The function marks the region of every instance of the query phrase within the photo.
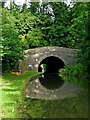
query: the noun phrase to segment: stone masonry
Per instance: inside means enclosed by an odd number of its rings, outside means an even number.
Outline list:
[[[21,61],[20,66],[19,64],[19,69],[21,73],[24,73],[29,70],[33,70],[37,72],[38,72],[38,69],[39,65],[43,59],[44,59],[51,56],[57,57],[61,59],[64,63],[64,64],[68,64],[70,65],[76,61],[76,59],[74,57],[76,53],[76,50],[75,49],[71,49],[62,47],[58,47],[54,46],[52,47],[43,47],[32,49],[25,50],[24,53],[26,54],[25,57],[26,57],[24,61]]]

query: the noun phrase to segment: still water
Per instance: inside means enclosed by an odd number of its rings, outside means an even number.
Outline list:
[[[25,113],[23,112],[24,117],[41,118],[88,118],[88,94],[86,88],[84,90],[82,86],[84,85],[85,87],[85,80],[76,78],[74,80],[71,76],[71,80],[70,77],[66,79],[62,79],[58,74],[54,73],[53,74],[48,73],[44,73],[44,74],[39,76],[33,77],[29,80],[27,87],[26,85],[25,94],[25,100],[23,106],[25,106],[24,111],[27,111]],[[74,81],[75,83],[72,82]],[[26,107],[26,110],[25,109]]]
[[[29,82],[28,86],[26,90],[26,97],[37,99],[46,99],[44,100],[52,99],[50,100],[55,99],[62,99],[75,96],[81,92],[81,88],[76,86],[71,83],[68,83],[63,80],[62,79],[57,73],[44,73],[43,75],[35,78],[36,79],[32,81],[32,77],[31,80]]]

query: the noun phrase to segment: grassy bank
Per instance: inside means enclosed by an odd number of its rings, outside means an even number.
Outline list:
[[[22,75],[18,75],[6,74],[2,75],[2,83],[4,83],[8,81],[9,81],[9,83],[8,83],[4,86],[0,88],[1,90],[2,88],[2,115],[3,113],[2,117],[5,118],[17,118],[18,115],[17,102],[19,98],[20,100],[21,92],[23,84],[28,78],[33,76],[39,74],[39,73],[33,71],[30,71],[26,72],[26,73]],[[12,79],[14,79],[14,80],[10,82],[11,78]]]

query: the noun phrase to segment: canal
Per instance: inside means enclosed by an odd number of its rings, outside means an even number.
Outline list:
[[[70,76],[63,79],[58,75],[60,74],[52,73],[44,73],[44,74],[37,76],[31,78],[28,82],[24,83],[25,88],[24,91],[23,100],[24,100],[22,104],[24,107],[21,108],[22,109],[21,111],[22,117],[28,118],[32,117],[30,118],[88,118],[88,93],[87,84],[84,79],[80,78],[70,77]],[[20,106],[19,105],[19,109],[20,109]]]
[[[40,66],[39,64],[38,72],[42,72],[43,74],[35,76],[29,79],[29,80],[24,83],[23,96],[23,104],[22,102],[19,106],[20,112],[24,118],[88,118],[88,87],[87,80],[82,78],[79,78],[71,76],[63,76],[65,77],[61,78],[59,72],[65,66],[64,62],[60,59],[56,57],[50,56],[52,57],[48,57],[41,61]]]

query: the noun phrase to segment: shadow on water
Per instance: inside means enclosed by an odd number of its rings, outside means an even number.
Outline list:
[[[39,80],[42,86],[43,85],[45,88],[50,89],[55,89],[59,88],[64,84],[64,80],[62,80],[62,78],[56,73],[45,73],[42,75],[43,76],[39,78]]]

